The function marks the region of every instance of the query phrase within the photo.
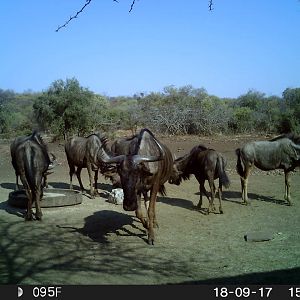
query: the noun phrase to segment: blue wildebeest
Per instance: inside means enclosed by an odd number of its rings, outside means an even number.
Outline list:
[[[254,165],[258,168],[264,171],[279,169],[283,169],[285,176],[285,193],[284,198],[291,206],[290,183],[289,174],[298,166],[300,166],[300,137],[298,137],[293,134],[284,134],[267,141],[258,141],[247,143],[243,147],[236,149],[237,161],[236,169],[241,178],[242,199],[244,204],[248,204],[248,179],[251,169]]]
[[[129,154],[122,154],[108,159],[104,157],[104,161],[111,164],[117,164],[117,170],[121,180],[121,183],[124,193],[123,209],[127,211],[135,211],[137,217],[148,231],[148,243],[154,245],[154,227],[157,226],[155,214],[155,208],[158,191],[164,196],[165,192],[164,184],[168,179],[172,170],[173,160],[170,150],[156,139],[150,130],[146,129],[142,129],[136,137],[131,140],[129,147],[130,149]],[[147,194],[150,190],[150,195],[149,206],[147,212],[147,218],[144,218],[141,207],[141,195]]]
[[[65,150],[69,167],[70,183],[70,189],[74,188],[73,187],[72,182],[72,177],[75,172],[81,189],[81,191],[85,191],[80,176],[82,168],[87,168],[89,177],[90,187],[90,194],[93,199],[97,191],[98,171],[102,172],[107,171],[108,168],[101,158],[101,155],[109,159],[109,156],[102,150],[105,149],[109,152],[107,145],[107,139],[103,137],[98,134],[94,133],[86,137],[74,137],[68,140],[65,144]],[[94,172],[94,182],[93,184],[92,172]]]
[[[20,138],[14,141],[11,147],[12,163],[16,173],[16,176],[20,176],[21,181],[24,187],[28,201],[27,206],[27,212],[25,216],[25,220],[33,220],[32,211],[32,203],[35,203],[36,211],[36,220],[42,220],[42,213],[40,205],[40,201],[43,193],[43,188],[46,182],[46,176],[51,162],[46,145],[45,144],[40,136],[36,131],[31,136],[24,139]]]
[[[12,160],[11,161],[13,166],[15,170],[16,178],[16,190],[20,189],[18,180],[19,174],[17,173],[18,171],[16,167],[16,157],[15,159],[16,152],[16,148],[22,143],[27,140],[34,140],[34,141],[42,146],[46,146],[40,134],[39,135],[35,129],[31,135],[27,136],[16,137],[12,142],[10,146],[10,151]],[[49,153],[50,163],[48,169],[48,170],[44,175],[43,180],[44,178],[44,186],[48,187],[47,186],[47,175],[51,174],[52,172],[53,171],[49,171],[54,168],[58,163],[56,160],[56,158],[53,153]]]
[[[214,200],[216,191],[214,183],[214,179],[219,179],[218,193],[219,197],[219,212],[223,213],[221,201],[222,197],[222,186],[229,187],[230,181],[225,169],[226,165],[226,159],[219,153],[202,145],[197,145],[187,154],[174,160],[173,170],[168,183],[179,185],[184,180],[190,179],[190,177],[193,173],[199,183],[200,197],[197,207],[201,210],[202,202],[202,195],[205,194],[209,201],[209,205],[208,212],[215,211]],[[211,198],[205,188],[205,180],[208,180],[211,192]]]
[[[135,146],[138,141],[138,135],[135,135],[131,137],[120,138],[113,142],[111,146],[111,151],[114,156],[123,155],[127,155],[134,152],[135,150]],[[104,172],[104,176],[112,181],[113,188],[120,188],[122,187],[121,182],[120,176],[119,176],[116,168],[112,168],[109,170]]]

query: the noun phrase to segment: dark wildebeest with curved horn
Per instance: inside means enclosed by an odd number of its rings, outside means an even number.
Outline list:
[[[102,161],[101,157],[109,158],[108,154],[105,153],[109,151],[107,145],[108,142],[106,137],[99,136],[100,134],[95,133],[85,137],[74,137],[68,140],[65,144],[65,150],[69,167],[70,183],[70,189],[74,188],[73,187],[72,182],[72,177],[75,172],[82,192],[85,190],[84,189],[80,176],[82,168],[87,168],[89,177],[90,187],[90,194],[93,199],[97,191],[98,171],[103,172],[107,172],[108,166]],[[92,172],[94,172],[94,182],[93,184]],[[107,151],[102,153],[103,149]]]
[[[138,134],[137,134],[130,137],[118,138],[120,139],[115,140],[111,146],[111,151],[115,156],[120,155],[127,155],[134,152],[135,150],[135,146],[138,141]],[[108,170],[110,171],[104,173],[105,177],[109,179],[112,183],[113,188],[122,188],[121,180],[116,168],[114,169]],[[144,202],[146,210],[148,210],[149,197],[147,192],[143,191],[142,194],[143,194]],[[154,222],[156,223],[156,219]]]
[[[215,211],[214,200],[216,191],[214,183],[214,179],[219,179],[218,193],[219,199],[219,212],[223,213],[221,201],[222,197],[222,186],[229,187],[230,181],[225,169],[226,165],[226,160],[222,155],[213,149],[209,149],[201,144],[193,148],[189,153],[179,158],[175,159],[172,173],[169,179],[169,183],[179,185],[182,180],[190,179],[190,175],[194,174],[199,183],[200,197],[197,207],[201,210],[202,202],[202,195],[205,194],[209,201],[208,213],[214,211]],[[205,180],[208,180],[211,192],[211,198],[205,188]]]
[[[135,211],[137,217],[148,231],[148,243],[154,245],[154,227],[157,226],[155,215],[155,208],[158,191],[164,196],[165,192],[164,184],[168,179],[172,171],[173,159],[170,150],[156,139],[151,131],[147,129],[142,129],[135,139],[134,137],[129,145],[130,153],[125,155],[123,154],[108,159],[104,157],[102,159],[106,162],[112,164],[117,164],[117,168],[121,181],[122,186],[124,193],[123,208],[127,211]],[[144,218],[141,207],[141,195],[146,193],[150,190],[150,195],[149,206],[147,212],[147,218]]]
[[[16,176],[20,176],[21,181],[25,189],[26,195],[28,200],[27,205],[27,211],[25,216],[25,220],[33,220],[32,211],[32,203],[35,202],[36,212],[35,216],[37,220],[42,220],[42,213],[40,205],[40,201],[43,193],[43,188],[46,183],[46,178],[51,162],[47,148],[40,135],[35,130],[31,136],[23,139],[19,138],[13,142],[11,147],[12,163],[16,173]]]
[[[243,147],[236,149],[237,161],[236,169],[241,178],[242,199],[244,204],[248,204],[248,179],[251,169],[254,165],[258,168],[264,171],[279,169],[283,169],[285,176],[285,193],[284,198],[291,206],[290,183],[289,174],[298,166],[300,166],[300,137],[291,133],[281,135],[273,139],[266,141],[258,141],[247,143]]]
[[[111,146],[111,152],[114,156],[123,155],[127,155],[134,152],[135,150],[135,146],[138,141],[138,136],[137,134],[130,137],[126,137],[120,138],[114,141]],[[122,188],[121,180],[119,175],[118,174],[116,166],[115,168],[109,170],[103,173],[105,177],[109,179],[112,183],[113,188]]]
[[[37,143],[41,145],[43,147],[45,147],[45,144],[40,134],[35,130],[34,130],[32,134],[28,136],[24,136],[16,137],[12,142],[10,146],[10,151],[12,160],[11,161],[13,166],[15,170],[16,178],[16,188],[14,189],[18,190],[20,189],[18,179],[19,176],[17,167],[16,166],[16,149],[19,145],[27,140],[33,140]],[[47,171],[44,175],[43,177],[44,181],[43,185],[48,188],[47,179],[47,175],[51,174],[53,172],[51,171],[58,163],[54,154],[53,153],[49,153],[49,155],[50,163]]]

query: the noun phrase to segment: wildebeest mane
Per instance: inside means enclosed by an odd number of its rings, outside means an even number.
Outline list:
[[[109,146],[108,145],[109,142],[107,137],[103,135],[102,135],[99,133],[93,133],[86,137],[86,139],[87,139],[92,136],[94,136],[98,137],[102,145],[102,147],[106,152],[107,153],[110,155],[112,155],[112,153]]]
[[[182,172],[179,176],[180,181],[179,182],[180,184],[182,180],[189,180],[191,175],[192,175],[194,162],[197,158],[198,153],[203,151],[210,150],[214,150],[207,147],[202,144],[193,147],[190,151],[190,152],[181,157],[180,157],[175,160],[178,164],[179,168]]]
[[[197,160],[197,156],[199,152],[209,150],[215,150],[202,145],[204,144],[199,144],[191,149],[191,151],[183,156],[176,159],[177,160],[174,161],[179,163],[180,169],[182,172],[179,177],[180,177],[180,184],[182,180],[189,180],[193,172],[194,166],[194,161]]]
[[[34,141],[35,142],[40,145],[42,151],[45,157],[48,161],[47,162],[49,165],[50,161],[50,160],[48,152],[48,148],[42,137],[38,131],[36,130],[34,130],[30,138],[30,140]]]

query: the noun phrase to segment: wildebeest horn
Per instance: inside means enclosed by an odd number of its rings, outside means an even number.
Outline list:
[[[125,155],[121,155],[117,156],[108,158],[102,157],[103,162],[108,163],[106,164],[118,163],[125,159]]]
[[[298,150],[300,150],[300,145],[299,145],[295,143],[293,143],[293,147]]]
[[[149,156],[149,157],[138,155],[134,155],[133,157],[133,161],[136,165],[137,164],[141,162],[153,162],[158,161],[163,159],[163,157],[161,156],[157,157],[159,156]]]
[[[56,160],[56,156],[52,153],[49,153],[52,158],[51,161],[52,162]]]
[[[153,162],[157,161],[162,160],[162,157],[154,156],[149,156],[149,157],[138,155],[134,155],[132,156],[132,160],[135,164],[139,164],[141,162]],[[124,160],[126,156],[127,155],[120,155],[118,156],[112,157],[108,159],[104,158],[103,160],[104,162],[109,164],[118,163]]]
[[[49,163],[48,170],[54,169],[53,168],[58,165],[58,161],[57,163],[56,158],[54,154],[53,153],[49,153],[49,156],[51,156],[50,161],[50,165]]]

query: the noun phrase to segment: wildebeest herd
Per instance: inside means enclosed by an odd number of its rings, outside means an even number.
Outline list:
[[[75,137],[65,142],[65,151],[69,167],[70,181],[70,189],[72,189],[72,177],[75,173],[78,179],[81,190],[85,191],[80,176],[82,168],[87,168],[89,176],[90,188],[90,195],[93,199],[97,193],[97,181],[99,172],[111,180],[114,187],[122,187],[124,194],[123,209],[127,211],[135,211],[136,216],[148,232],[148,244],[155,244],[154,228],[158,226],[155,213],[155,207],[158,192],[163,195],[166,193],[164,185],[167,182],[178,185],[184,180],[189,179],[193,174],[199,182],[200,198],[197,207],[201,210],[203,193],[209,200],[208,213],[215,212],[214,199],[217,192],[219,200],[219,212],[223,213],[222,202],[222,187],[229,188],[230,182],[226,169],[226,158],[220,153],[203,145],[197,145],[187,154],[174,160],[171,151],[155,137],[151,131],[145,128],[134,136],[117,140],[109,147],[107,138],[95,133],[85,137]],[[282,135],[267,141],[259,141],[247,143],[243,147],[236,149],[237,159],[236,169],[241,179],[242,199],[244,203],[248,204],[247,189],[250,170],[253,165],[264,171],[268,170],[283,169],[285,174],[285,197],[288,205],[291,205],[290,185],[289,175],[300,163],[300,137],[292,133]],[[54,154],[48,152],[47,146],[38,132],[34,131],[30,136],[16,138],[11,145],[11,153],[12,163],[16,176],[16,189],[20,188],[17,181],[19,176],[25,190],[28,201],[25,220],[33,220],[32,204],[34,201],[36,209],[35,219],[42,220],[42,213],[40,205],[43,195],[43,189],[47,184],[47,176],[57,163]],[[146,217],[142,211],[142,196],[144,200],[146,209]],[[205,190],[205,180],[209,181],[210,193]],[[218,178],[218,189],[216,189],[214,182]]]

